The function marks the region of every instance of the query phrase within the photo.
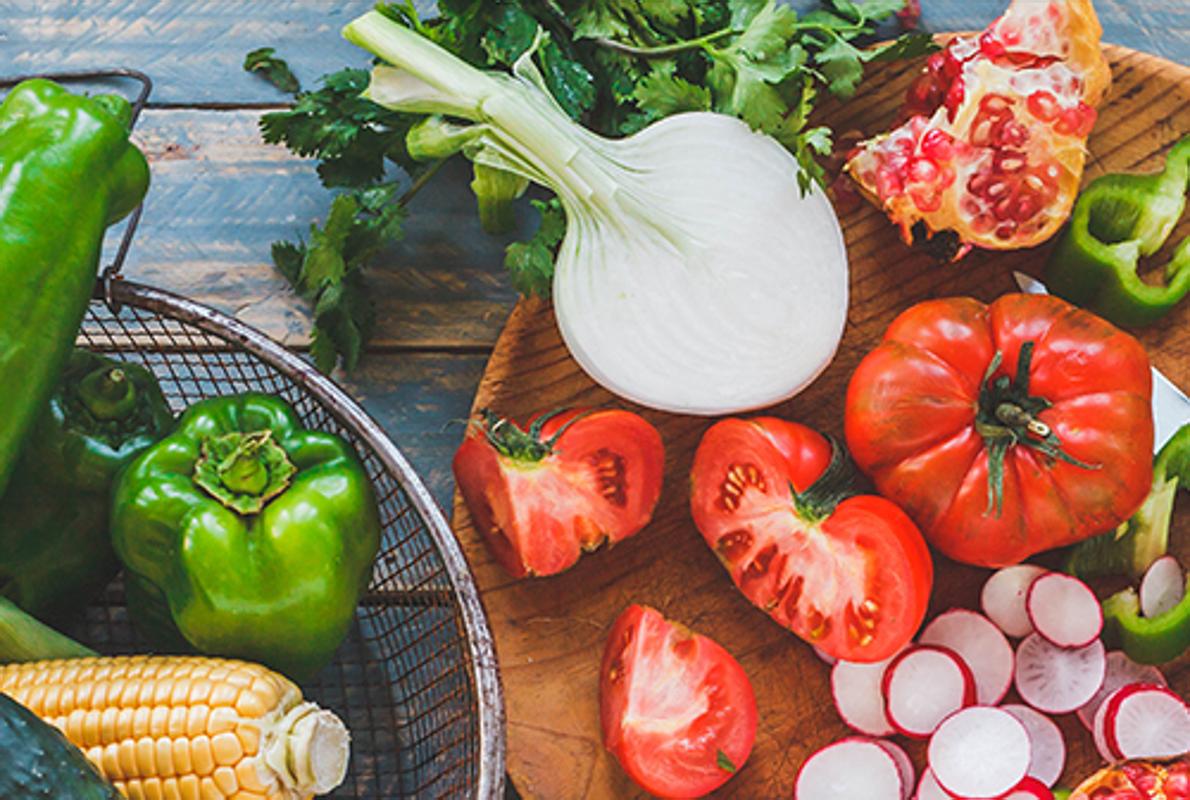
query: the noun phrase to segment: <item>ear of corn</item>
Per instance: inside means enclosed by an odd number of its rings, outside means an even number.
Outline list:
[[[51,660],[0,666],[0,690],[63,732],[122,794],[136,800],[300,800],[330,791],[346,777],[349,734],[336,715],[302,699],[299,688],[285,677],[262,666],[246,662],[202,657],[131,656]]]

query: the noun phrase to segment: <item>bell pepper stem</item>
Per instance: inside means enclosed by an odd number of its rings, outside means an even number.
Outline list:
[[[105,367],[85,375],[78,388],[80,400],[89,413],[98,420],[107,421],[122,419],[134,411],[137,404],[137,396],[136,387],[123,370],[117,367]]]
[[[209,437],[203,441],[201,457],[196,461],[193,475],[195,483],[228,508],[243,514],[259,513],[268,501],[286,490],[296,469],[284,449],[273,439],[272,430],[248,432],[233,432],[217,437]]]

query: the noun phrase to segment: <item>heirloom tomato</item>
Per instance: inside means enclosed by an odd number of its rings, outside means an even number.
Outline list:
[[[595,550],[605,539],[612,544],[639,532],[650,520],[661,490],[665,454],[659,432],[639,415],[623,410],[569,410],[536,416],[526,428],[482,410],[453,459],[454,476],[477,530],[483,535],[497,561],[514,577],[555,575],[574,565],[583,551]]]
[[[886,498],[856,494],[850,487],[854,471],[842,448],[808,427],[777,418],[725,419],[708,429],[693,459],[691,505],[694,522],[739,589],[757,606],[782,625],[830,655],[847,661],[872,662],[889,658],[910,641],[924,618],[932,584],[932,560],[920,532],[905,513]]]
[[[746,762],[755,739],[758,717],[754,693],[746,674],[735,658],[716,642],[665,618],[653,608],[633,604],[623,611],[614,624],[604,650],[600,678],[600,709],[604,744],[637,784],[652,794],[667,798],[699,798],[726,782]]]
[[[1151,486],[1154,430],[1150,404],[1151,378],[1148,358],[1136,339],[1090,313],[1050,296],[1009,294],[988,305],[969,298],[932,299],[912,307],[892,322],[880,344],[860,362],[847,392],[845,423],[847,442],[858,465],[873,478],[879,491],[905,509],[935,547],[954,560],[992,568],[1017,563],[1032,555],[1114,529],[1137,509]]]

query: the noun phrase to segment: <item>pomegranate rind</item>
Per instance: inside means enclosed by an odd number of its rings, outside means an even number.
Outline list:
[[[860,144],[844,167],[863,193],[896,223],[906,244],[948,230],[957,235],[958,243],[935,251],[937,257],[956,260],[973,246],[1002,251],[1035,245],[1053,236],[1070,215],[1085,164],[1085,144],[1098,107],[1110,85],[1110,70],[1100,48],[1101,27],[1089,0],[1051,0],[1046,4],[1017,0],[982,35],[954,38],[943,53],[932,55],[918,82],[926,81],[926,89],[911,88],[905,111],[912,115],[901,126]]]

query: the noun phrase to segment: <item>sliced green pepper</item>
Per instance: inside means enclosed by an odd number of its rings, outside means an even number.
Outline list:
[[[174,433],[146,451],[125,470],[116,486],[111,527],[114,547],[125,566],[130,611],[139,630],[157,645],[175,650],[188,645],[208,654],[238,657],[265,663],[299,681],[308,679],[329,661],[351,625],[359,598],[368,584],[381,533],[373,487],[349,444],[334,434],[303,429],[294,411],[280,398],[251,393],[196,402],[183,414]]]
[[[1119,325],[1139,326],[1151,323],[1172,309],[1190,290],[1190,236],[1182,240],[1164,271],[1165,285],[1146,284],[1137,272],[1139,257],[1151,255],[1161,248],[1184,211],[1190,171],[1190,136],[1184,137],[1170,150],[1163,172],[1146,175],[1116,174],[1101,176],[1090,183],[1077,200],[1069,224],[1060,237],[1047,265],[1046,282],[1051,292],[1095,312]]]
[[[127,100],[109,94],[83,98],[47,80],[31,80],[14,87],[0,106],[0,284],[4,292],[0,310],[0,383],[5,392],[0,407],[0,491],[4,490],[25,435],[44,406],[69,355],[93,290],[105,227],[127,215],[139,204],[148,187],[149,173],[145,157],[128,141],[131,107]]]
[[[117,473],[137,455],[167,433],[174,418],[152,372],[140,366],[113,360],[84,350],[73,351],[52,397],[32,428],[0,504],[0,595],[7,596],[30,613],[42,618],[61,618],[79,609],[114,577],[120,565],[111,547],[108,526],[111,494]]]
[[[1187,575],[1187,592],[1177,605],[1165,613],[1151,618],[1141,617],[1138,594],[1131,586],[1103,600],[1104,622],[1103,640],[1108,647],[1120,647],[1134,661],[1145,664],[1162,664],[1173,660],[1190,648],[1190,575]]]
[[[1085,579],[1109,575],[1127,575],[1138,579],[1155,560],[1167,552],[1169,535],[1175,501],[1179,488],[1190,491],[1190,423],[1181,427],[1162,448],[1155,458],[1152,487],[1148,496],[1131,518],[1120,525],[1117,530],[1082,542],[1073,548],[1066,564],[1066,571]]]

